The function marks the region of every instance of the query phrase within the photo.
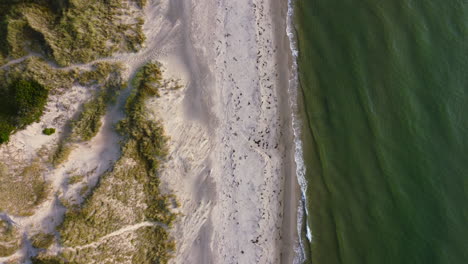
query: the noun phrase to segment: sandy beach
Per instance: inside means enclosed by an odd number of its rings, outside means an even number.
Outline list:
[[[187,86],[185,90],[162,97],[154,102],[155,117],[161,117],[171,141],[170,159],[163,172],[162,178],[167,188],[175,192],[182,205],[180,219],[173,233],[177,240],[178,247],[173,263],[293,263],[294,249],[297,245],[297,213],[299,192],[296,180],[292,149],[291,114],[287,95],[290,61],[289,43],[286,34],[286,21],[287,3],[283,1],[185,1],[177,0],[161,5],[155,5],[147,12],[160,12],[167,9],[167,20],[171,22],[176,33],[167,56],[160,58],[170,75],[179,76]]]
[[[99,61],[119,62],[125,65],[124,77],[127,78],[146,62],[156,60],[162,63],[165,77],[180,81],[183,89],[162,91],[162,96],[148,103],[153,118],[161,120],[169,138],[169,157],[161,171],[162,188],[166,192],[176,194],[181,206],[178,210],[180,216],[171,232],[178,246],[171,263],[294,263],[298,243],[297,228],[297,211],[300,193],[295,171],[293,138],[288,90],[292,57],[286,31],[287,1],[273,0],[159,0],[149,1],[144,11],[145,19],[144,30],[147,40],[143,49],[137,53],[116,55]],[[49,167],[48,178],[53,184],[52,191],[62,193],[66,197],[73,197],[77,191],[64,189],[63,184],[70,171],[86,174],[92,186],[98,181],[97,177],[109,168],[119,155],[119,138],[113,128],[116,121],[122,118],[118,109],[123,106],[122,101],[103,118],[103,126],[92,142],[76,144],[69,161],[55,169]],[[58,120],[56,116],[69,117],[87,97],[87,92],[75,87],[63,95],[75,98],[70,107],[61,106],[58,95],[48,106],[48,113],[40,122],[13,136],[10,143],[0,151],[0,157],[21,153],[20,160],[29,160],[40,147],[53,145],[57,138],[47,138],[41,135],[41,128],[49,125],[64,126],[66,117]],[[51,231],[58,225],[64,213],[53,199],[44,204],[30,217],[13,219],[24,232],[35,228]]]

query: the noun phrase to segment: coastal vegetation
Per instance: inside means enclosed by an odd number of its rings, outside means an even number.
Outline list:
[[[44,233],[40,232],[42,233],[38,233],[32,236],[30,240],[33,247],[39,249],[46,249],[48,248],[54,243],[55,237],[53,234]]]
[[[116,52],[133,52],[140,49],[145,39],[142,29],[143,22],[140,13],[145,1],[101,0],[94,1],[84,0],[60,0],[50,1],[10,0],[1,4],[0,21],[0,43],[2,47],[0,51],[0,62],[12,58],[18,58],[26,55],[31,51],[52,59],[58,64],[63,66],[75,63],[86,63],[102,57],[109,56]]]
[[[0,144],[8,142],[11,134],[25,127],[30,124],[39,120],[43,113],[50,93],[57,93],[60,89],[66,89],[71,87],[79,72],[78,70],[69,70],[69,71],[54,69],[43,60],[36,57],[32,57],[13,65],[5,69],[0,70],[0,78],[4,81],[0,83]]]
[[[0,219],[0,257],[3,257],[8,256],[12,254],[17,250],[18,250],[21,245],[21,237],[19,233],[13,224],[5,219],[1,218]]]
[[[45,135],[51,135],[55,133],[56,132],[55,128],[47,128],[43,129],[42,133]]]
[[[93,65],[90,71],[83,71],[75,74],[76,76],[75,80],[79,85],[95,87],[95,94],[92,99],[84,104],[77,118],[71,122],[69,131],[59,143],[54,153],[51,158],[51,162],[55,167],[67,160],[76,143],[91,140],[98,132],[102,124],[101,120],[110,104],[114,103],[121,89],[125,88],[127,84],[122,78],[121,73],[124,66],[114,63],[100,62]]]
[[[0,211],[13,215],[22,216],[27,216],[33,214],[35,207],[43,202],[47,197],[49,192],[48,185],[44,179],[44,175],[45,169],[42,163],[36,160],[26,167],[19,171],[10,171],[7,167],[0,163]]]
[[[37,261],[44,259],[48,261],[64,261],[74,263],[167,263],[175,249],[175,244],[167,230],[175,221],[177,214],[172,212],[174,205],[178,203],[173,195],[162,193],[159,188],[158,170],[167,153],[167,140],[162,125],[158,122],[148,118],[145,102],[150,98],[157,95],[161,83],[162,75],[158,65],[154,63],[149,63],[140,69],[131,83],[135,85],[131,94],[128,98],[125,109],[127,117],[118,124],[117,128],[123,139],[122,143],[121,156],[110,171],[101,176],[98,185],[91,190],[86,189],[85,200],[80,206],[70,206],[63,222],[59,227],[60,239],[63,249],[60,256],[53,257],[46,255],[36,257]],[[79,182],[82,178],[78,176],[70,180],[74,183]],[[127,241],[124,243],[117,243],[117,241]]]
[[[36,121],[38,121],[43,112],[48,96],[48,90],[43,86],[34,80],[22,79],[13,81],[10,85],[0,88],[0,144],[9,141],[9,135],[16,129],[22,128]]]
[[[84,180],[84,176],[82,175],[74,175],[70,177],[69,176],[68,183],[70,185],[72,185],[80,182]]]
[[[122,76],[123,65],[116,63],[92,61],[111,56],[117,52],[134,52],[140,49],[144,42],[142,10],[147,0],[7,0],[0,3],[0,112],[0,144],[9,141],[12,134],[39,120],[41,129],[35,130],[34,134],[57,135],[49,138],[51,143],[35,151],[31,158],[24,164],[19,161],[0,163],[0,211],[15,217],[35,217],[37,207],[54,195],[66,210],[63,222],[53,231],[37,230],[37,225],[26,233],[5,220],[0,220],[0,257],[12,255],[23,247],[33,247],[34,256],[29,260],[34,264],[93,263],[167,263],[175,250],[175,243],[168,230],[175,221],[177,214],[173,211],[178,205],[175,195],[160,191],[159,170],[167,155],[167,141],[162,124],[147,115],[146,100],[159,95],[159,88],[164,84],[159,64],[150,62],[139,69],[130,83],[133,90],[127,98],[125,109],[126,117],[118,123],[116,130],[122,138],[120,156],[107,170],[99,175],[97,183],[89,181],[90,172],[68,170],[64,181],[65,189],[54,189],[45,177],[66,161],[79,144],[93,139],[102,127],[102,120],[123,89],[130,86]],[[70,90],[83,92],[83,97],[72,100],[76,105],[57,110],[56,99]],[[49,117],[56,112],[65,113],[58,122]],[[58,246],[58,253],[49,249],[54,245]],[[47,117],[40,120],[45,112]]]
[[[79,78],[79,83],[83,85],[98,85],[97,94],[91,100],[83,105],[83,109],[80,114],[77,120],[72,122],[72,132],[71,137],[75,140],[87,141],[93,138],[98,132],[102,124],[101,119],[106,112],[109,103],[114,102],[118,95],[120,90],[124,88],[126,84],[121,77],[121,65],[105,63],[97,63],[93,68],[93,70],[85,73]]]

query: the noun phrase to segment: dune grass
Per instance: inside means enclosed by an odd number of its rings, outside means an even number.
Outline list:
[[[86,0],[52,1],[23,1],[6,1],[10,3],[0,5],[4,8],[0,15],[0,42],[2,46],[0,53],[3,60],[7,58],[18,58],[27,54],[31,50],[52,58],[60,65],[64,66],[74,63],[82,63],[89,62],[101,57],[107,57],[116,52],[133,52],[140,49],[145,39],[142,29],[143,21],[141,14],[141,9],[147,1],[141,0],[128,1],[120,0],[98,0],[94,1]]]
[[[15,226],[5,220],[1,219],[0,220],[0,257],[4,257],[9,256],[16,252],[20,247],[22,242],[21,237]]]
[[[61,257],[72,263],[167,263],[175,249],[175,244],[167,230],[173,223],[178,215],[171,211],[176,198],[172,195],[160,193],[159,186],[158,170],[167,153],[167,140],[161,123],[147,119],[145,101],[152,96],[156,96],[161,77],[161,73],[155,63],[144,66],[132,83],[136,84],[134,91],[127,101],[126,108],[127,117],[118,124],[118,130],[123,137],[121,157],[110,171],[101,176],[100,181],[80,207],[73,207],[67,212],[63,224],[58,228],[64,249]],[[140,224],[141,223],[153,223],[127,232],[118,233],[119,230]],[[86,246],[97,242],[96,246],[90,247]],[[120,244],[116,241],[126,241]]]
[[[44,179],[44,175],[45,169],[42,163],[38,161],[34,161],[29,165],[27,166],[19,172],[10,171],[2,164],[0,164],[0,211],[2,211],[12,215],[23,216],[28,216],[33,214],[35,207],[43,202],[47,198],[49,191],[48,185]]]

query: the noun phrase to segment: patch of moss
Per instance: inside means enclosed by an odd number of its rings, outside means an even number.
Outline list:
[[[9,121],[2,118],[0,118],[0,144],[3,143],[8,142],[11,135],[15,128]]]

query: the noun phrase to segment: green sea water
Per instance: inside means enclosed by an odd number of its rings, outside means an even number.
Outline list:
[[[303,138],[308,187],[306,195],[308,210],[307,223],[312,231],[312,243],[305,245],[310,260],[315,264],[336,264],[341,263],[368,264],[468,264],[468,20],[468,0],[296,0],[295,15],[299,52],[299,78],[302,90],[304,131]]]

